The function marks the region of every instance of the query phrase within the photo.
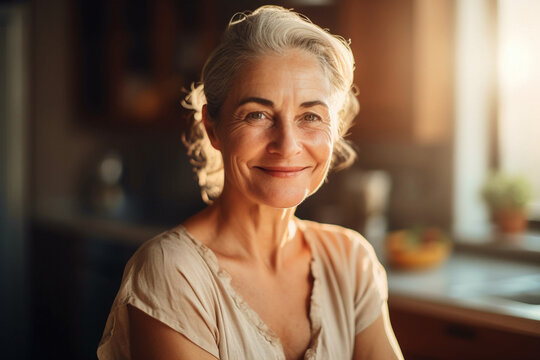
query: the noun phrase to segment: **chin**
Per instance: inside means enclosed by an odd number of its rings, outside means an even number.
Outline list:
[[[280,190],[271,192],[265,191],[259,194],[256,198],[258,202],[271,207],[284,209],[287,208],[292,208],[297,206],[303,202],[311,193],[306,189],[280,189]]]

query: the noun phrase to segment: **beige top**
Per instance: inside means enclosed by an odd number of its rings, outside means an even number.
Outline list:
[[[129,321],[126,304],[131,304],[177,331],[220,360],[261,359],[285,359],[280,340],[233,288],[230,275],[220,268],[216,256],[210,249],[190,235],[182,225],[154,238],[142,245],[127,264],[120,289],[112,307],[98,350],[98,359],[130,359]],[[380,315],[382,306],[387,300],[386,272],[378,261],[370,244],[358,233],[341,227],[298,220],[299,227],[312,251],[311,272],[313,280],[310,311],[312,337],[310,347],[306,352],[304,359],[352,359],[355,336],[369,325]]]

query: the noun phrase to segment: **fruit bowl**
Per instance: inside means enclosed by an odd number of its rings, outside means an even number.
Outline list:
[[[415,228],[396,231],[389,233],[386,239],[386,249],[389,262],[392,266],[397,268],[412,269],[426,268],[433,267],[442,263],[447,259],[451,252],[452,248],[452,244],[449,238],[444,232],[437,228]]]

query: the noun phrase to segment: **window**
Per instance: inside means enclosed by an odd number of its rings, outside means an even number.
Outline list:
[[[457,236],[467,238],[481,238],[490,233],[490,222],[486,209],[479,196],[479,190],[493,164],[509,173],[523,174],[527,176],[534,188],[535,199],[532,206],[531,217],[536,220],[540,219],[540,66],[540,43],[539,39],[540,27],[537,18],[540,11],[540,2],[536,0],[484,0],[478,1],[458,0],[456,4],[456,73],[455,100],[456,104],[454,174],[454,231]],[[492,128],[496,129],[497,137],[492,137]],[[492,141],[495,146],[489,146]]]
[[[498,90],[498,142],[499,166],[509,173],[517,173],[525,175],[530,181],[533,187],[534,199],[530,211],[531,219],[540,220],[540,66],[540,23],[537,18],[540,13],[540,2],[536,0],[499,0],[497,20]]]

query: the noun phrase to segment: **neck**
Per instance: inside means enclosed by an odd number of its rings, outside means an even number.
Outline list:
[[[277,269],[281,266],[289,250],[294,249],[294,241],[297,237],[296,224],[294,220],[295,208],[279,209],[247,201],[225,191],[212,205],[209,210],[213,215],[216,233],[220,236],[215,236],[210,245],[223,255],[238,259],[247,259],[259,262],[272,269]]]

